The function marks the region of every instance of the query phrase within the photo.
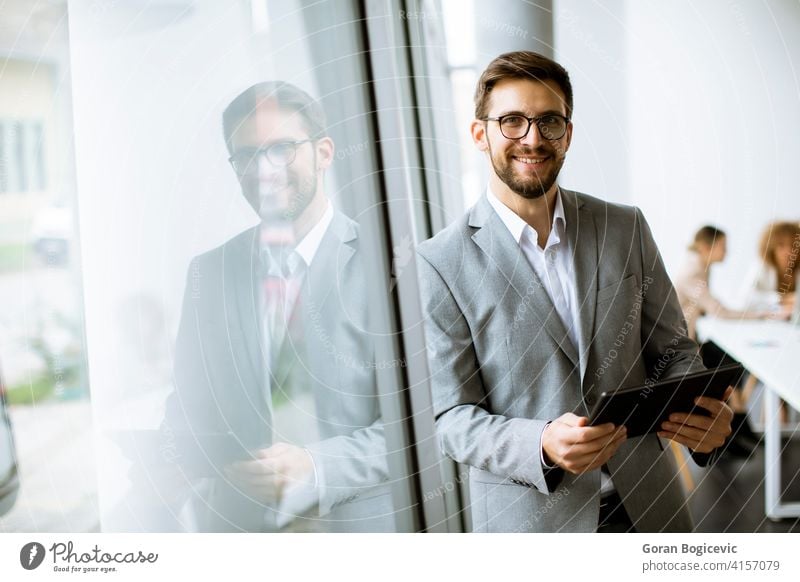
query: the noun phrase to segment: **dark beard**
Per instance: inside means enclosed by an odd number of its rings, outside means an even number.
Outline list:
[[[254,195],[251,204],[264,223],[277,223],[292,222],[304,212],[314,198],[316,193],[318,180],[315,172],[309,172],[306,176],[294,174],[289,176],[288,188],[291,192],[285,208],[272,210],[267,214],[262,213],[260,203],[260,195]],[[311,168],[316,168],[316,151]]]
[[[281,215],[283,220],[292,221],[299,217],[312,201],[315,195],[317,187],[317,178],[316,174],[312,174],[305,179],[300,179],[293,189],[295,192],[291,197],[285,210]]]
[[[506,184],[514,193],[526,199],[535,199],[544,196],[552,187],[555,183],[562,164],[557,164],[553,172],[543,176],[534,175],[530,180],[522,180],[514,171],[510,162],[506,163],[503,167],[499,167],[495,160],[491,146],[489,143],[490,159],[495,172],[502,182]],[[532,152],[520,152],[516,155],[524,156],[548,155],[555,157],[556,152],[548,152],[540,150],[536,150]]]

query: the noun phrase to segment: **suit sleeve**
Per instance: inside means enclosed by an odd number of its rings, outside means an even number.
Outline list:
[[[487,411],[486,392],[469,325],[445,281],[433,265],[421,253],[418,263],[427,347],[431,373],[430,378],[437,429],[443,452],[458,462],[505,477],[514,482],[534,487],[544,494],[551,493],[563,473],[561,469],[545,471],[540,460],[541,434],[549,419],[510,418]]]
[[[705,370],[699,352],[699,346],[688,337],[686,323],[675,290],[669,277],[649,226],[640,209],[636,208],[636,218],[639,228],[643,268],[643,285],[647,288],[642,307],[642,343],[645,361],[648,368],[648,377],[655,381]],[[707,454],[691,452],[692,457],[698,465],[704,466],[716,459],[719,449]]]
[[[318,472],[319,515],[328,514],[336,505],[356,499],[376,486],[388,480],[387,454],[382,421],[378,419],[369,426],[359,429],[348,435],[342,435],[323,440],[306,447],[312,457]]]

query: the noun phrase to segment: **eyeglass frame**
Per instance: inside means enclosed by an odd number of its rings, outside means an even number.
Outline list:
[[[566,135],[571,119],[563,115],[556,113],[548,113],[538,116],[528,117],[520,113],[509,113],[504,115],[496,117],[486,117],[481,120],[486,121],[497,121],[500,131],[504,138],[514,141],[524,139],[529,133],[532,125],[535,123],[540,136],[549,141],[555,141],[561,139]],[[545,117],[559,117],[565,121],[564,131],[559,137],[546,137],[537,122]],[[519,117],[527,120],[528,126],[526,130],[521,136],[512,138],[507,136],[503,131],[502,126],[502,120],[508,117]]]
[[[293,163],[296,159],[297,151],[300,145],[319,140],[312,138],[308,138],[303,140],[293,140],[280,141],[273,143],[268,146],[260,148],[256,148],[251,159],[256,159],[263,155],[267,160],[271,164],[275,167],[287,167]],[[270,149],[276,146],[284,146],[289,145],[294,146],[292,150],[292,158],[284,164],[276,164],[270,157],[269,153]],[[236,152],[228,158],[228,161],[237,175],[244,175],[256,168],[258,164],[252,164],[253,169],[249,163],[246,170],[240,172],[236,167],[235,160]]]

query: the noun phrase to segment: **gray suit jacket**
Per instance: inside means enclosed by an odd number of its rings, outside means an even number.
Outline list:
[[[305,342],[302,351],[284,341],[278,369],[266,370],[267,352],[262,332],[260,304],[259,228],[253,228],[193,260],[188,274],[175,355],[175,392],[168,398],[164,430],[176,443],[178,460],[189,477],[204,477],[211,485],[194,502],[201,531],[269,531],[273,509],[244,494],[225,478],[220,469],[238,453],[271,445],[273,422],[271,393],[278,388],[291,396],[302,391],[313,396],[317,441],[300,443],[309,449],[325,485],[319,501],[320,512],[306,518],[317,522],[303,526],[314,530],[383,531],[394,529],[383,433],[377,398],[373,349],[364,297],[367,281],[361,265],[357,224],[337,211],[306,274],[297,304],[294,334]]]
[[[568,411],[585,417],[601,391],[644,384],[647,378],[655,379],[703,369],[697,354],[697,346],[685,336],[685,325],[676,296],[649,229],[639,210],[561,189],[569,241],[572,249],[581,325],[578,347],[573,345],[547,293],[504,224],[484,196],[467,215],[418,247],[421,290],[426,317],[426,337],[432,369],[432,386],[437,428],[444,452],[469,467],[474,531],[588,532],[596,530],[599,512],[600,470],[576,476],[557,469],[545,473],[540,461],[540,436],[546,423]],[[615,485],[638,531],[686,531],[692,526],[673,457],[655,435],[629,439],[608,463]]]

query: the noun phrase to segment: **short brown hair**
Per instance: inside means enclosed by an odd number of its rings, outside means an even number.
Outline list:
[[[326,118],[321,105],[303,90],[289,83],[282,81],[269,81],[255,84],[238,95],[227,107],[223,113],[223,132],[226,144],[230,153],[233,133],[243,121],[254,115],[259,103],[265,100],[272,100],[280,107],[300,114],[305,124],[307,132],[312,139],[318,139],[326,135]]]
[[[540,54],[530,51],[516,51],[503,54],[494,59],[481,74],[477,84],[474,98],[476,119],[485,119],[488,114],[489,99],[491,91],[498,82],[507,79],[527,79],[540,82],[551,80],[557,84],[564,94],[567,111],[567,117],[571,119],[573,107],[573,94],[568,72],[558,63]]]
[[[724,231],[712,225],[705,225],[698,230],[695,234],[693,244],[690,246],[690,250],[697,250],[699,244],[704,244],[709,247],[713,247],[716,241],[725,237],[726,235]]]

